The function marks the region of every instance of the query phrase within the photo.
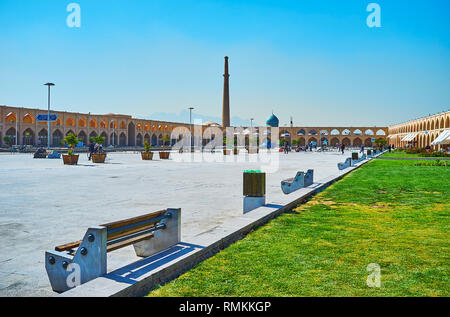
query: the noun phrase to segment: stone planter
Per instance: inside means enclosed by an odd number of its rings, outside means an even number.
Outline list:
[[[92,162],[95,163],[104,163],[107,155],[106,153],[93,153],[92,156]]]
[[[142,159],[143,160],[152,160],[153,156],[153,152],[143,152],[141,153]]]
[[[159,152],[160,159],[169,159],[170,152]]]
[[[353,152],[352,155],[352,160],[358,160],[359,158],[359,157],[357,152]]]
[[[63,155],[63,159],[64,165],[77,165],[79,157],[79,155]]]
[[[266,192],[266,174],[258,171],[245,171],[243,174],[243,195],[247,197],[261,197],[265,196]]]

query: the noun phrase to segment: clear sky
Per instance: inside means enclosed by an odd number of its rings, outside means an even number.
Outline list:
[[[260,125],[274,111],[283,126],[293,116],[295,125],[387,125],[450,109],[450,1],[356,0],[287,1],[283,0],[225,0],[217,1],[195,0],[0,0],[0,104],[13,106],[46,108],[47,99],[45,82],[54,81],[52,105],[57,110],[98,113],[121,113],[146,118],[156,113],[178,114],[189,106],[195,106],[195,112],[212,117],[221,117],[224,55],[230,56],[230,73],[231,115],[244,119],[254,118]],[[381,6],[381,28],[369,28],[366,23],[367,15],[366,7],[373,1]],[[81,28],[68,28],[66,6],[73,1],[81,6]]]

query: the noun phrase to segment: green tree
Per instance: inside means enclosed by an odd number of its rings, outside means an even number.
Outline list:
[[[97,144],[103,145],[106,139],[104,136],[94,136],[96,137],[91,137],[90,140]]]
[[[375,140],[375,144],[378,146],[382,146],[386,145],[387,142],[386,139],[382,138],[379,138]]]
[[[11,146],[11,137],[9,136],[5,136],[4,135],[3,140],[8,146]]]
[[[72,133],[69,133],[64,139],[65,143],[69,146],[70,150],[68,151],[68,155],[74,155],[73,152],[73,150],[77,144],[81,141],[76,134]]]
[[[144,148],[145,148],[144,152],[147,153],[149,153],[151,148],[151,144],[149,144],[146,140],[144,143]]]

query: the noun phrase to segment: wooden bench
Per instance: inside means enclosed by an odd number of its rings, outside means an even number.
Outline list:
[[[172,208],[151,213],[136,217],[89,228],[82,240],[57,246],[54,251],[47,251],[45,255],[45,267],[53,290],[57,292],[64,292],[76,286],[66,281],[74,269],[79,269],[80,277],[80,285],[107,273],[107,252],[111,252],[127,246],[133,245],[137,256],[147,257],[167,249],[180,242],[181,234],[181,210]]]

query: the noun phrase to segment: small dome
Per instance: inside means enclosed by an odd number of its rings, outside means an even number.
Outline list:
[[[266,122],[267,126],[276,127],[280,126],[279,125],[279,120],[272,112],[272,114]]]

